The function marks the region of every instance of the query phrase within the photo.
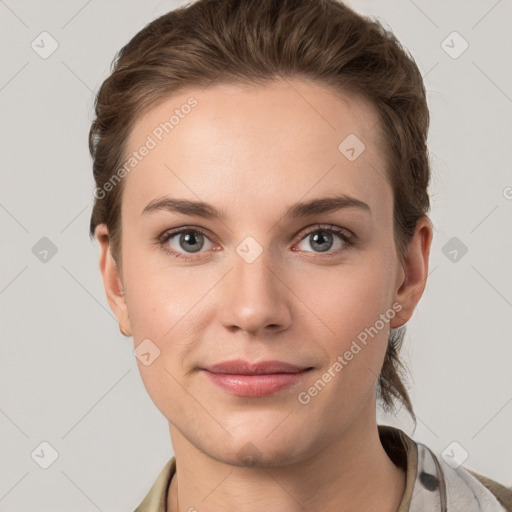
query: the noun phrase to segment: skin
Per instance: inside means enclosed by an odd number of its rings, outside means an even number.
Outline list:
[[[322,85],[298,79],[279,80],[265,86],[214,85],[202,90],[192,88],[165,100],[136,121],[128,142],[128,153],[140,147],[155,128],[192,95],[199,103],[126,177],[122,203],[122,269],[112,258],[105,224],[96,229],[101,251],[100,266],[108,300],[121,325],[134,339],[135,348],[148,337],[161,353],[148,367],[136,359],[143,382],[154,403],[167,419],[178,470],[168,492],[168,511],[212,511],[235,510],[326,511],[396,511],[405,490],[405,473],[392,463],[379,440],[376,419],[376,383],[385,355],[389,330],[408,322],[425,288],[432,231],[428,218],[420,219],[403,262],[398,257],[393,236],[393,193],[386,176],[386,157],[378,130],[378,117],[370,104],[353,96],[338,94]],[[313,368],[296,385],[269,396],[251,398],[230,395],[212,383],[196,368],[237,358],[253,361],[278,360]],[[313,385],[364,330],[376,322],[396,302],[402,309],[306,406],[298,402],[297,394]],[[342,193],[367,203],[371,211],[353,207],[297,219],[283,219],[284,211],[293,203]],[[166,195],[174,198],[204,201],[227,213],[226,222],[164,211],[140,215],[148,202]],[[155,241],[166,229],[197,226],[207,231],[202,249],[195,253],[178,235],[160,246]],[[313,239],[319,224],[344,228],[354,236],[349,246],[334,232],[323,253]],[[366,149],[355,161],[349,161],[337,148],[351,132],[364,142]],[[263,252],[250,264],[235,251],[247,236],[253,236]],[[166,246],[194,259],[184,260],[161,249]],[[241,449],[252,451],[252,459],[240,458]]]

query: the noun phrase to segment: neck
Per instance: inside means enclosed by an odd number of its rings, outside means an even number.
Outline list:
[[[241,467],[220,461],[198,450],[177,429],[170,425],[171,437],[176,459],[176,472],[169,487],[167,512],[203,511],[214,512],[225,511],[227,502],[230,509],[242,512],[253,512],[263,510],[279,510],[283,512],[297,512],[305,510],[321,510],[325,512],[346,512],[350,510],[367,511],[396,512],[405,490],[405,472],[393,464],[381,444],[373,406],[373,414],[363,413],[335,439],[322,450],[298,462],[288,465],[260,467]]]

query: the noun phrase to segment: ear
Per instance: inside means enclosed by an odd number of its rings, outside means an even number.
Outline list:
[[[418,221],[413,235],[408,243],[406,255],[404,261],[401,263],[402,269],[394,298],[394,302],[401,304],[402,308],[390,322],[390,328],[396,328],[402,326],[411,318],[412,314],[424,291],[428,274],[428,267],[430,250],[432,238],[432,228],[428,217],[421,217]]]
[[[111,253],[109,234],[106,224],[99,224],[95,230],[95,235],[100,245],[100,258],[99,265],[102,276],[107,299],[110,306],[117,318],[120,326],[131,337],[131,328],[125,298],[123,282],[121,270],[118,266]]]

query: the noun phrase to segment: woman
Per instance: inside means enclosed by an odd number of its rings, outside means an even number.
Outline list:
[[[109,304],[118,318],[122,334],[133,336],[139,369],[148,394],[168,421],[174,453],[137,512],[298,510],[410,512],[429,511],[512,510],[511,490],[442,457],[398,429],[376,423],[377,402],[389,411],[403,404],[414,419],[413,407],[400,375],[402,367],[398,355],[406,325],[425,288],[432,235],[427,188],[431,177],[426,143],[429,119],[423,82],[416,64],[390,32],[335,0],[201,0],[158,18],[138,33],[118,54],[113,71],[98,93],[90,140],[96,186],[90,233],[101,243],[100,267]]]

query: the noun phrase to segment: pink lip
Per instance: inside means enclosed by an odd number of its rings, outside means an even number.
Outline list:
[[[312,367],[300,367],[279,361],[266,361],[258,363],[251,363],[241,360],[235,360],[221,363],[204,368],[205,373],[212,382],[231,394],[244,397],[257,397],[272,394],[291,386],[299,381]]]
[[[282,373],[295,373],[307,368],[305,367],[300,367],[285,362],[272,360],[259,362],[260,363],[251,363],[240,359],[227,361],[205,367],[204,369],[210,372],[218,374],[256,375]]]

